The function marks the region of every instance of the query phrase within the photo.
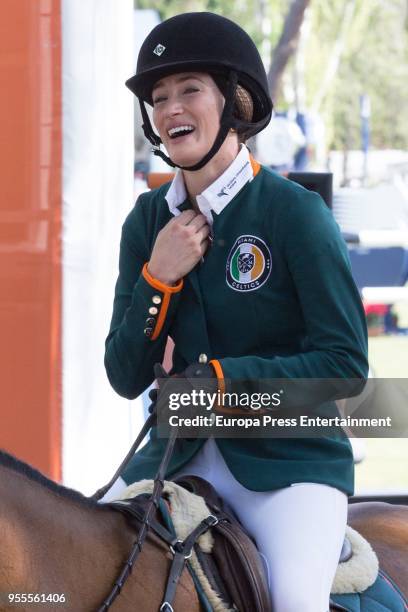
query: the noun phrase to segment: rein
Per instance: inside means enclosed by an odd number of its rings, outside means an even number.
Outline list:
[[[130,574],[133,566],[137,559],[141,551],[149,529],[154,518],[158,507],[164,485],[164,477],[170,460],[173,453],[174,447],[177,437],[178,430],[175,428],[171,430],[169,439],[157,473],[155,477],[153,491],[146,508],[141,523],[141,527],[139,531],[137,540],[133,544],[129,556],[125,563],[121,572],[115,582],[112,590],[98,610],[98,612],[107,612],[115,599],[119,594],[123,586]],[[157,415],[153,411],[134,444],[135,450],[139,445],[142,439],[141,435],[150,418]],[[146,432],[150,429],[153,417]],[[126,458],[129,462],[129,452]],[[123,467],[126,464],[124,460]]]
[[[110,506],[128,516],[130,515],[138,520],[141,524],[137,539],[133,544],[129,555],[110,593],[96,612],[107,612],[125,584],[140,553],[150,528],[154,530],[157,535],[168,544],[173,555],[173,559],[168,578],[163,602],[160,607],[160,612],[174,612],[172,605],[175,596],[177,585],[182,573],[186,560],[191,556],[193,547],[199,537],[209,529],[217,524],[223,517],[218,518],[211,514],[207,517],[182,541],[175,537],[154,519],[158,509],[164,485],[165,474],[173,453],[178,434],[178,427],[172,427],[168,441],[154,481],[153,491],[144,510],[140,508],[135,500],[111,502]],[[149,394],[152,403],[149,409],[150,414],[131,448],[110,481],[92,495],[92,499],[98,501],[103,497],[129,462],[146,435],[157,420],[157,406],[158,390],[152,389]]]
[[[155,408],[155,405],[157,401],[158,393],[158,389],[152,389],[149,393],[149,398],[151,399],[152,403],[149,408],[150,414],[139,433],[135,441],[113,476],[109,482],[94,493],[91,498],[98,502],[104,496],[114,483],[128,464],[145,437],[157,420],[157,416]]]

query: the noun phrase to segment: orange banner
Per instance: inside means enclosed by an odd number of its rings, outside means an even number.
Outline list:
[[[2,400],[0,406],[0,447],[27,461],[56,480],[61,478],[61,202],[61,15],[60,0],[3,0],[0,4],[0,139],[0,320],[1,330],[0,363]]]

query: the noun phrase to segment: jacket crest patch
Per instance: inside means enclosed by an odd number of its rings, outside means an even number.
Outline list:
[[[249,235],[241,235],[235,242],[227,258],[226,271],[226,281],[229,287],[235,290],[244,292],[258,289],[265,283],[269,276],[272,268],[272,258],[269,248],[263,240],[255,236]]]

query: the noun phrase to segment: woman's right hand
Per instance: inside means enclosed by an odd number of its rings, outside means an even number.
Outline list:
[[[183,212],[169,221],[158,233],[147,269],[150,275],[166,285],[173,285],[192,270],[207,250],[210,229],[205,216],[190,209]]]

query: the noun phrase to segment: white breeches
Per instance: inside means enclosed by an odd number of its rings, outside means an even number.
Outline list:
[[[347,496],[342,492],[328,485],[309,483],[299,483],[286,488],[264,492],[251,491],[242,486],[230,472],[214,440],[209,438],[195,457],[176,475],[197,475],[209,481],[232,508],[247,531],[255,540],[266,569],[274,612],[327,612],[329,608],[329,596],[343,541],[347,517]],[[120,478],[106,495],[102,501],[112,500],[126,485]]]

